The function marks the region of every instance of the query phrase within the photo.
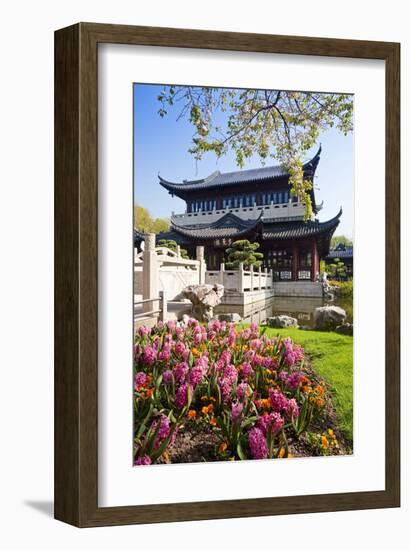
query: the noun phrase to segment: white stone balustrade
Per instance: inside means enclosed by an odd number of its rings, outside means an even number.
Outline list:
[[[250,270],[245,270],[241,263],[238,270],[226,270],[224,264],[221,264],[220,270],[210,270],[206,271],[205,283],[210,284],[223,284],[226,293],[230,291],[241,293],[251,291],[264,290],[273,289],[273,272],[266,269],[262,270],[260,267],[256,272],[251,265]]]
[[[142,255],[143,264],[144,268],[142,273],[143,285],[143,292],[142,297],[144,301],[143,304],[143,311],[146,312],[152,310],[152,303],[147,300],[153,299],[158,297],[158,284],[157,269],[158,271],[157,257],[155,249],[155,234],[148,234],[145,238],[145,246]]]
[[[187,286],[205,283],[206,265],[203,246],[198,246],[196,251],[197,255],[197,260],[182,258],[180,249],[178,245],[175,252],[165,247],[155,247],[155,234],[146,234],[144,241],[144,250],[139,253],[134,253],[134,307],[142,308],[142,312],[137,316],[141,317],[145,314],[150,317],[166,320],[168,316],[167,302],[178,301],[182,290]]]
[[[292,219],[296,218],[300,219],[304,219],[305,209],[303,203],[289,201],[285,203],[277,204],[272,203],[268,205],[256,205],[244,207],[217,209],[190,213],[186,212],[179,214],[172,213],[172,219],[180,226],[204,223],[208,224],[216,222],[229,212],[234,214],[243,219],[252,220],[258,219],[262,211],[264,219]]]
[[[144,316],[158,320],[166,321],[169,316],[169,304],[175,304],[180,301],[180,296],[183,289],[190,285],[203,284],[223,284],[225,291],[225,295],[235,296],[242,295],[244,300],[252,292],[273,291],[273,273],[261,268],[255,270],[252,265],[248,270],[241,263],[237,270],[227,270],[223,262],[219,270],[207,271],[203,246],[196,246],[196,260],[182,258],[179,245],[175,251],[162,247],[155,247],[155,234],[148,234],[145,238],[144,251],[135,254],[134,263],[134,305],[140,313],[136,315],[143,323]]]

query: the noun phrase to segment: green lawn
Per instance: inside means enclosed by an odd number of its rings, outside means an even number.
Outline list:
[[[331,332],[307,331],[296,329],[280,329],[268,328],[266,334],[271,337],[279,334],[285,337],[290,337],[293,341],[302,346],[311,359],[313,367],[317,373],[327,381],[331,390],[340,428],[349,442],[353,442],[353,340],[352,336],[346,336]]]

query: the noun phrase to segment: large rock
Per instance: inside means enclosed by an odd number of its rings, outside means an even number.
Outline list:
[[[323,330],[327,331],[334,330],[338,326],[344,324],[346,318],[346,314],[345,310],[337,306],[325,306],[316,308],[314,312],[314,328],[317,330]]]
[[[220,321],[233,322],[241,322],[242,320],[241,316],[237,313],[223,313],[217,315],[217,319]]]
[[[335,332],[340,334],[353,336],[353,324],[347,323],[343,323],[345,324],[340,325],[335,328]]]
[[[278,316],[269,317],[266,322],[269,327],[278,328],[297,327],[298,323],[297,319],[286,315],[276,315]]]
[[[191,285],[185,288],[182,293],[184,297],[190,300],[192,304],[192,316],[201,321],[210,321],[213,317],[213,310],[221,301],[224,291],[224,286],[219,284],[212,285],[208,284],[204,284],[200,285]]]

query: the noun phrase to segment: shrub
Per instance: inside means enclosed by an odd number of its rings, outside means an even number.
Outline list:
[[[248,240],[239,240],[232,243],[231,247],[226,249],[227,258],[226,263],[226,269],[238,269],[241,263],[242,263],[245,268],[249,268],[251,266],[258,268],[262,265],[263,259],[263,254],[257,251],[261,245],[256,242],[252,243]]]
[[[177,244],[175,240],[169,239],[161,239],[157,241],[157,246],[167,248],[175,252],[177,251]],[[180,248],[180,253],[182,258],[189,259],[189,256],[187,250],[183,248]]]
[[[331,284],[335,292],[336,296],[345,299],[352,299],[353,297],[353,280],[348,280],[350,281],[332,281]]]

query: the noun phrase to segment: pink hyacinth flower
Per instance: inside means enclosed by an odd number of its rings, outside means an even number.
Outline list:
[[[264,435],[261,429],[257,427],[253,427],[249,432],[248,438],[249,446],[251,453],[252,459],[263,459],[267,458],[268,452],[268,448],[266,440]]]

